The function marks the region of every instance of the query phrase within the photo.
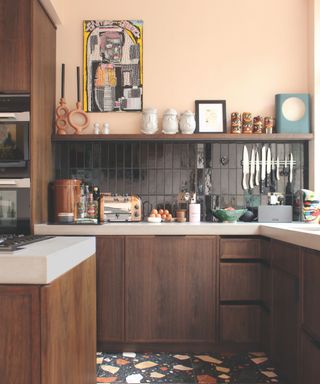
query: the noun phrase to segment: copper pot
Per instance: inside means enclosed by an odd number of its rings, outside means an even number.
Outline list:
[[[80,200],[80,187],[81,181],[76,179],[61,179],[53,181],[54,206],[54,210],[55,222],[59,222],[59,216],[58,218],[59,213],[73,213],[75,221],[77,218],[77,206]]]

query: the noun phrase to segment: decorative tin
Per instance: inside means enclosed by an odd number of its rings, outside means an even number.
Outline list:
[[[232,114],[231,112],[231,133],[241,134],[242,132],[241,114],[242,113],[237,112],[233,112]]]
[[[264,118],[264,125],[265,133],[267,134],[271,134],[273,133],[274,123],[274,118],[269,116]]]
[[[264,133],[263,132],[263,117],[261,116],[255,116],[253,120],[253,133],[260,134]]]
[[[248,112],[243,112],[242,117],[242,130],[244,134],[251,134],[253,130],[253,124],[252,117],[252,113]]]

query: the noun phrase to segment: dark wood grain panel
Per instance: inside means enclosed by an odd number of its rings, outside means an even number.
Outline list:
[[[97,330],[98,346],[103,343],[124,341],[124,236],[98,236],[96,240],[97,268]]]
[[[31,2],[26,0],[1,0],[0,5],[0,66],[1,70],[0,83],[0,92],[13,93],[30,93],[31,89],[31,73],[30,69],[31,59]]]
[[[21,287],[17,286],[0,285],[0,367],[1,379],[1,383],[40,384],[40,334],[39,287],[35,286],[29,287],[25,286]]]
[[[269,265],[262,264],[261,267],[261,299],[264,307],[269,310],[271,309],[272,301],[272,294],[271,273],[271,269]]]
[[[276,240],[272,240],[271,243],[272,265],[273,267],[282,269],[284,271],[298,277],[299,275],[299,259],[300,249],[298,246]]]
[[[52,154],[51,135],[53,131],[53,121],[55,117],[55,104],[56,48],[56,31],[54,26],[41,5],[38,0],[31,0],[32,6],[32,61],[31,70],[32,82],[31,105],[31,200],[32,224],[39,223],[43,223],[48,221],[48,182],[52,180],[53,176],[53,163]]]
[[[41,345],[42,357],[41,382],[48,384],[66,383],[93,384],[96,380],[96,262],[94,255],[52,283],[41,288]]]
[[[177,341],[215,341],[216,314],[216,303],[215,294],[216,290],[215,265],[216,241],[214,237],[180,237],[176,236],[150,237],[126,237],[125,258],[125,295],[126,337],[127,341],[172,342]]]
[[[220,259],[257,259],[261,257],[260,250],[260,239],[238,238],[221,238],[220,243]]]
[[[298,383],[297,378],[298,353],[299,311],[299,298],[298,294],[299,290],[298,281],[296,277],[284,272],[280,269],[273,269],[272,274],[272,289],[273,293],[272,314],[272,339],[271,356],[277,368],[288,381],[293,384]]]
[[[299,383],[312,384],[318,384],[320,376],[320,344],[315,344],[313,340],[306,335],[307,334],[302,333],[301,342],[301,374]]]
[[[302,277],[303,275],[302,284],[302,320],[304,327],[311,331],[314,336],[320,341],[320,307],[319,303],[320,293],[320,252],[308,249],[302,249]]]
[[[260,306],[254,305],[220,305],[220,338],[221,342],[244,343],[260,343],[261,321],[261,310]]]
[[[258,263],[220,263],[220,300],[224,301],[231,300],[261,300],[261,265]]]

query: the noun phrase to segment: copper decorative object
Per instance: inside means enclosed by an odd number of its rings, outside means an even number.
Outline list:
[[[68,124],[68,118],[69,110],[66,104],[64,97],[65,75],[65,64],[62,64],[61,75],[61,96],[60,100],[59,105],[56,109],[56,124],[57,134],[60,135],[65,135]]]

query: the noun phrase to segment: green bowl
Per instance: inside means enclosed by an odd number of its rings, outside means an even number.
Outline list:
[[[237,222],[242,215],[246,212],[247,212],[247,209],[228,210],[222,209],[218,209],[213,211],[214,216],[223,222],[228,222],[230,223]]]

